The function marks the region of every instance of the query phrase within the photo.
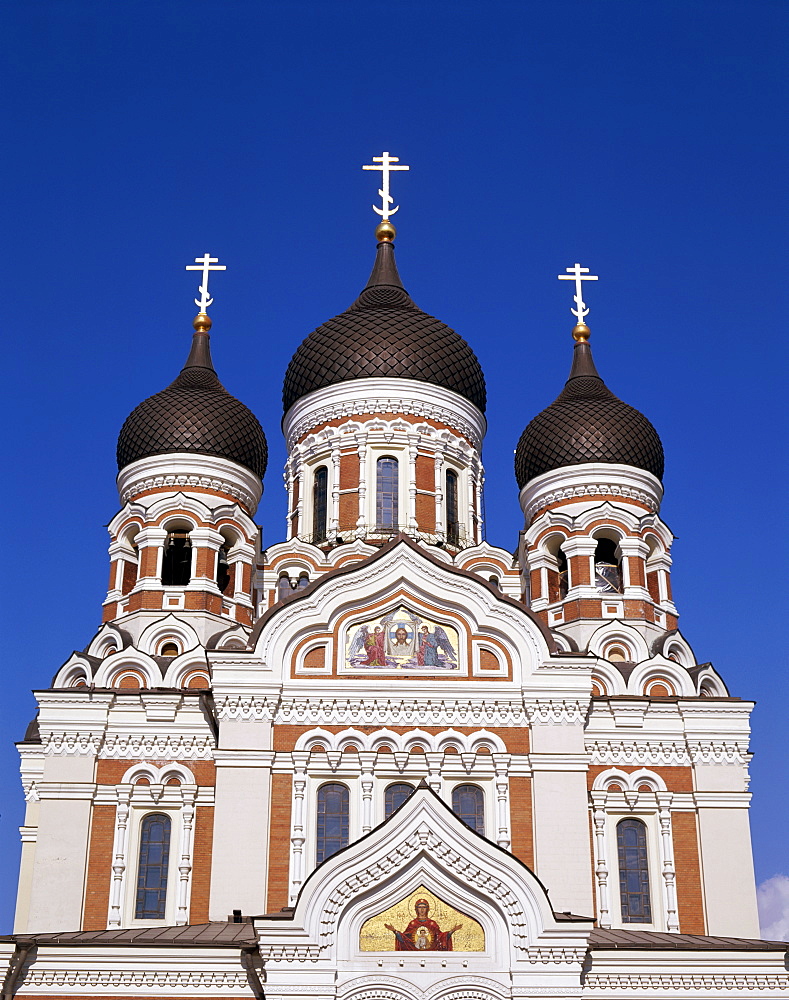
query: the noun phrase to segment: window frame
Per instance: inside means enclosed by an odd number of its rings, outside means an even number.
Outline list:
[[[334,779],[326,781],[322,781],[315,790],[315,813],[313,847],[315,862],[316,867],[324,862],[349,845],[354,838],[351,823],[351,789],[347,783]],[[344,789],[346,806],[345,819],[345,842],[328,854],[324,852],[321,858],[319,836],[320,838],[321,813],[320,808],[322,791],[333,786]],[[324,842],[326,837],[324,831]]]
[[[321,544],[327,541],[328,537],[329,518],[330,478],[328,464],[324,462],[312,470],[311,509],[310,513],[311,535],[313,544]],[[318,501],[318,473],[324,473],[323,499],[320,507]],[[318,530],[317,517],[322,505],[323,522],[321,531]]]
[[[650,864],[650,842],[648,826],[641,817],[631,815],[619,818],[614,825],[616,852],[619,921],[626,926],[636,925],[653,927],[654,923],[654,894],[652,882],[652,864]],[[646,886],[648,919],[632,919],[625,915],[625,896],[644,895],[643,887],[639,893],[627,891],[623,895],[623,881],[631,870],[639,872],[641,884]],[[623,869],[622,863],[623,851],[627,851],[627,845],[620,845],[620,830],[626,824],[637,826],[644,845],[638,843],[635,849],[644,853],[644,864],[636,869]]]
[[[179,889],[179,874],[178,865],[183,836],[182,807],[180,803],[175,807],[152,803],[140,806],[131,805],[128,818],[128,837],[125,856],[126,860],[120,909],[122,927],[164,926],[175,923],[177,912],[177,897]],[[142,828],[143,823],[149,815],[166,815],[170,820],[170,845],[164,918],[136,918],[137,879],[138,881]],[[191,905],[191,893],[192,879],[190,875],[187,911]],[[191,863],[194,867],[194,845],[192,845]]]
[[[401,481],[402,477],[401,460],[396,454],[387,452],[376,455],[374,465],[374,481],[373,500],[375,513],[373,520],[374,527],[386,530],[395,530],[402,524],[407,523],[401,520],[403,491]],[[379,517],[380,501],[379,502],[380,470],[381,463],[386,461],[395,463],[394,475],[391,480],[396,491],[392,508],[392,518],[389,524]]]
[[[486,836],[486,832],[490,819],[490,811],[487,806],[485,790],[479,783],[467,780],[454,783],[450,790],[450,806],[454,814],[473,830],[482,836]],[[482,830],[477,829],[476,825],[474,826],[466,822],[455,807],[455,796],[460,790],[466,788],[474,788],[479,795],[479,805],[482,811]]]
[[[134,909],[134,919],[138,921],[166,921],[168,897],[172,891],[172,884],[170,875],[173,834],[172,817],[165,812],[147,812],[141,819],[139,825],[135,872],[132,887],[134,898],[132,905]],[[152,868],[161,868],[164,887],[153,889],[139,885],[143,869],[143,850],[149,851],[151,846],[150,838],[146,845],[146,830],[152,826],[155,820],[161,820],[166,833],[162,838],[162,843],[166,843],[166,859],[158,866],[146,859],[145,866],[146,871]],[[162,914],[153,916],[146,912],[140,913],[141,895],[144,902],[144,894],[150,891],[159,893],[158,909]]]
[[[415,791],[416,787],[413,783],[401,780],[394,780],[386,783],[383,790],[383,816],[384,820],[388,819],[406,800]],[[408,794],[398,805],[393,807],[390,811],[387,811],[388,805],[388,798],[390,790],[395,788],[408,787],[410,790]]]

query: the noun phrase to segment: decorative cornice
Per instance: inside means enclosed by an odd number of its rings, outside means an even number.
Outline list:
[[[216,743],[211,735],[147,734],[106,734],[72,732],[62,733],[51,732],[42,734],[41,752],[50,756],[97,756],[101,758],[138,759],[211,759]]]
[[[211,759],[216,745],[212,736],[206,735],[160,734],[131,734],[127,735],[107,734],[99,758],[164,759]]]
[[[115,969],[109,970],[81,969],[32,969],[24,975],[22,984],[26,987],[67,987],[70,993],[74,987],[106,988],[111,995],[115,995],[119,987],[164,988],[197,988],[201,990],[220,989],[224,992],[233,989],[244,995],[248,992],[249,986],[246,972],[237,972],[172,970],[162,971]]]
[[[689,766],[693,764],[732,764],[747,765],[751,758],[746,741],[694,741],[646,740],[641,739],[628,741],[598,740],[586,742],[586,748],[592,764],[604,764]]]
[[[743,989],[752,990],[779,989],[783,991],[789,990],[789,981],[785,975],[761,975],[757,974],[716,972],[705,973],[692,972],[682,973],[633,973],[587,974],[584,986],[589,989],[668,990],[674,992],[680,990],[726,990]]]
[[[125,504],[146,491],[157,489],[190,490],[209,490],[234,498],[253,515],[262,494],[262,482],[249,470],[231,461],[214,456],[180,453],[144,457],[122,469],[117,478],[117,486],[121,504]]]
[[[456,701],[444,700],[418,702],[407,699],[358,699],[342,698],[281,700],[261,696],[216,696],[217,718],[221,721],[228,719],[243,721],[272,721],[276,724],[321,725],[368,725],[485,726],[521,727],[528,724],[527,710],[521,702],[489,701],[482,698],[474,702],[461,698]]]
[[[433,384],[410,379],[362,378],[329,386],[311,393],[295,402],[283,419],[283,430],[289,452],[304,434],[326,421],[366,414],[388,413],[412,415],[430,418],[454,428],[469,439],[472,445],[479,450],[487,428],[485,417],[473,404],[458,394]]]
[[[525,485],[520,494],[520,503],[528,526],[537,513],[549,505],[565,499],[608,496],[620,497],[624,500],[635,500],[654,512],[659,510],[664,491],[658,479],[649,472],[624,465],[591,463],[582,465],[567,466],[542,474]]]

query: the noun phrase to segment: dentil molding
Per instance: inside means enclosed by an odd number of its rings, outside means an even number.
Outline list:
[[[475,449],[479,450],[487,428],[485,417],[471,402],[458,394],[439,386],[411,379],[395,378],[362,378],[332,385],[310,393],[293,404],[283,419],[283,430],[289,452],[304,434],[326,421],[366,414],[391,413],[427,417],[454,428],[468,438]]]
[[[646,471],[625,465],[589,463],[564,467],[544,473],[526,484],[520,492],[520,503],[525,516],[526,524],[530,524],[536,514],[544,508],[560,500],[600,496],[614,496],[637,501],[653,512],[658,512],[663,494],[663,489],[658,478]]]
[[[132,500],[140,494],[153,489],[171,488],[175,490],[206,489],[227,495],[238,501],[253,515],[262,494],[262,481],[250,470],[234,462],[214,456],[185,453],[174,453],[147,457],[132,463],[120,471],[117,478],[117,487],[122,505]]]

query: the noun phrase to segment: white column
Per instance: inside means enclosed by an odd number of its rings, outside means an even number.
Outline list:
[[[512,755],[503,753],[495,753],[492,755],[496,776],[495,781],[497,804],[497,845],[509,851],[511,841],[510,832],[509,787],[509,768]]]
[[[410,530],[417,530],[416,505],[416,462],[418,451],[417,437],[409,435],[409,446],[408,455],[409,459],[408,468],[408,510],[407,523]]]
[[[287,493],[286,524],[286,536],[289,540],[292,536],[293,491],[294,483],[293,463],[295,461],[290,457],[287,462],[285,470],[283,474],[284,484]]]
[[[305,796],[307,781],[307,766],[310,755],[308,751],[293,751],[291,755],[294,770],[293,777],[292,819],[291,830],[291,868],[290,901],[295,900],[304,879],[305,812]]]
[[[660,829],[662,862],[662,873],[667,926],[669,932],[676,932],[680,930],[678,915],[672,827],[670,806],[673,799],[673,793],[669,792],[658,791],[656,795],[658,806],[658,817]]]
[[[362,810],[362,835],[369,833],[373,826],[373,803],[374,769],[377,753],[373,751],[360,751],[358,755],[361,772]]]
[[[332,537],[335,538],[339,530],[340,486],[340,451],[339,440],[336,436],[332,444],[331,454],[332,476],[331,486],[332,488],[332,497],[331,520],[329,528]]]
[[[130,798],[132,790],[132,785],[118,785],[116,789],[117,802],[115,831],[113,844],[112,877],[108,917],[108,928],[121,927],[124,896],[123,892],[127,865],[128,837],[128,827],[130,811]]]
[[[484,487],[484,470],[480,462],[475,461],[473,465],[476,485],[476,532],[474,538],[475,543],[481,543],[483,536],[482,496]]]
[[[363,536],[367,518],[367,439],[366,434],[360,434],[357,439],[357,450],[359,458],[358,517],[357,526]]]
[[[467,503],[466,526],[466,540],[467,544],[473,544],[477,541],[474,531],[476,509],[475,492],[476,478],[473,470],[469,468],[464,477],[466,484]],[[480,490],[477,488],[477,494]]]
[[[175,925],[186,925],[189,921],[189,912],[191,881],[191,876],[193,865],[193,849],[195,806],[197,791],[197,785],[181,785],[182,804],[181,817],[181,829],[178,870],[179,874],[175,921]]]
[[[445,538],[444,501],[444,483],[443,479],[444,459],[443,449],[437,449],[434,456],[435,510],[436,534],[441,538]]]
[[[608,794],[606,791],[592,791],[594,837],[595,849],[595,871],[597,894],[599,924],[603,928],[611,928],[610,901],[608,878],[609,874],[607,857],[606,838],[606,802]]]

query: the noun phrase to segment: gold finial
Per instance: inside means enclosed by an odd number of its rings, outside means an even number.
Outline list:
[[[394,241],[396,234],[396,230],[392,223],[387,220],[380,223],[375,230],[375,235],[378,242],[386,242],[390,243]]]
[[[579,323],[573,328],[572,333],[573,339],[577,342],[588,342],[590,335],[590,328],[584,323]]]
[[[206,313],[200,312],[195,318],[193,322],[193,327],[197,333],[208,333],[212,326],[212,321]]]

